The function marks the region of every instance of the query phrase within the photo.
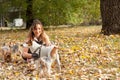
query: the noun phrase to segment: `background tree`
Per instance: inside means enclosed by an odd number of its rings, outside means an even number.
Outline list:
[[[56,25],[67,24],[80,25],[82,23],[88,24],[88,26],[91,22],[93,23],[99,21],[100,17],[99,0],[98,1],[90,0],[58,0],[60,1],[54,0],[34,0],[33,5],[33,9],[34,17],[39,18],[44,24],[49,26],[50,25]]]
[[[102,28],[101,32],[106,35],[115,34],[120,33],[120,0],[100,0],[100,7],[101,11],[102,23]]]
[[[7,14],[8,16],[7,12],[8,14],[8,10],[10,6],[9,3],[10,5],[10,1],[6,0],[0,0],[0,26],[5,26],[5,22],[4,24],[5,19],[7,19]]]
[[[54,0],[40,0],[42,1],[38,0],[35,0],[34,3],[33,7],[34,11],[33,9],[34,16],[35,18],[39,18],[44,24],[45,25],[47,26],[52,25],[57,25],[64,24],[66,21],[66,15],[65,17],[66,4],[65,6],[66,2],[65,0],[58,0],[60,1]]]
[[[12,0],[9,2],[12,2],[8,5],[12,5],[8,8],[11,10],[13,11],[11,12],[17,12],[16,15],[16,17],[14,13],[14,18],[21,18],[25,19],[25,15],[26,7],[27,5],[26,0]],[[11,14],[11,16],[12,16],[12,15]],[[12,17],[12,19],[13,19],[13,18]]]
[[[29,29],[30,25],[31,26],[33,19],[33,0],[26,0],[27,4],[26,17],[26,29]]]

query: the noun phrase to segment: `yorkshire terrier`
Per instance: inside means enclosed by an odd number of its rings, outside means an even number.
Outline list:
[[[11,55],[12,53],[16,53],[19,52],[19,44],[15,43],[14,44],[11,42],[9,43],[3,43],[2,48],[1,46],[1,51],[3,56],[3,60],[6,62],[11,62],[12,60],[12,56]]]
[[[5,44],[3,44],[3,46],[1,48],[2,53],[3,57],[3,60],[6,62],[11,62],[12,58],[11,57],[11,51],[10,47]]]

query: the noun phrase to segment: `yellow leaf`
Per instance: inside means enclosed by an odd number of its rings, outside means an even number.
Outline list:
[[[69,70],[69,74],[73,74],[73,70]]]

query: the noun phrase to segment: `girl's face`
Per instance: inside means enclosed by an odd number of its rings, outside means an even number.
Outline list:
[[[36,24],[36,27],[34,27],[33,32],[36,38],[37,38],[41,35],[42,31],[42,26],[40,24]]]

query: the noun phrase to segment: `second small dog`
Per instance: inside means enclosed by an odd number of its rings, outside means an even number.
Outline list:
[[[12,58],[11,57],[11,50],[9,46],[10,45],[3,44],[2,48],[1,46],[2,57],[3,55],[3,60],[6,62],[11,62]]]
[[[60,63],[58,51],[58,48],[53,45],[49,46],[39,45],[37,42],[33,41],[32,44],[33,46],[29,49],[31,49],[32,53],[36,53],[40,56],[39,59],[35,60],[35,63],[36,69],[40,71],[40,74],[44,72],[46,74],[50,75],[51,73],[51,66],[54,61],[55,63],[56,61],[57,65],[58,68],[60,72],[61,70],[61,65],[60,67],[61,64]]]
[[[13,53],[17,55],[20,53],[19,44],[18,43],[14,43],[14,44],[11,42],[6,42],[5,44],[4,42],[1,48],[2,57],[5,62],[11,62],[13,58],[12,58],[11,54],[12,55]]]

